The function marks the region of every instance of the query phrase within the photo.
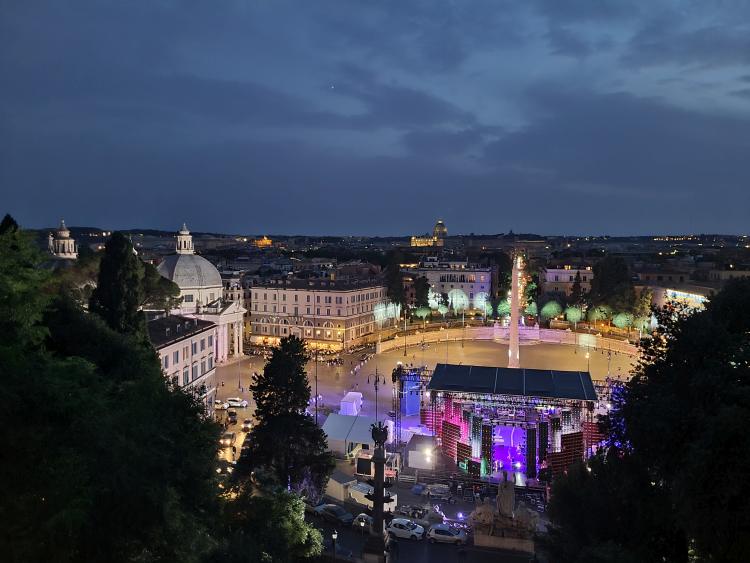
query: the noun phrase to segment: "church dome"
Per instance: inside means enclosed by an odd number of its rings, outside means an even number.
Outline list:
[[[174,254],[166,257],[159,265],[157,269],[161,275],[177,284],[181,289],[196,288],[222,287],[222,281],[219,273],[216,267],[203,257],[193,254]]]
[[[433,236],[439,239],[447,238],[448,233],[447,228],[442,220],[438,220],[434,227],[433,232]]]

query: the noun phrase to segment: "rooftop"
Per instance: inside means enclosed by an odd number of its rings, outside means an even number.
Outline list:
[[[437,364],[428,387],[432,390],[459,393],[492,394],[556,399],[593,400],[597,398],[589,372],[494,367],[446,364]]]
[[[214,327],[216,325],[212,322],[175,315],[170,315],[149,320],[147,326],[150,341],[156,349],[160,349],[168,345],[204,331]]]
[[[313,290],[338,290],[343,291],[359,289],[371,287],[381,287],[385,285],[383,280],[379,278],[357,279],[342,279],[338,280],[315,278],[305,279],[288,278],[284,279],[275,279],[263,281],[252,287],[257,288],[280,289]]]

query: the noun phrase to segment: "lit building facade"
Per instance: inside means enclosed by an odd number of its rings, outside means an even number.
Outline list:
[[[410,240],[410,247],[443,247],[448,233],[447,228],[442,220],[438,220],[434,227],[432,236],[423,236],[425,237],[412,236]]]
[[[75,239],[70,237],[70,232],[66,226],[63,219],[60,224],[54,235],[49,232],[48,239],[48,250],[52,256],[58,259],[62,259],[75,260],[78,256],[78,248]]]
[[[496,269],[488,266],[473,265],[465,261],[456,261],[440,260],[436,258],[428,258],[415,267],[411,267],[404,269],[405,274],[413,280],[419,277],[425,277],[430,285],[431,295],[439,296],[445,294],[448,298],[448,304],[452,309],[457,310],[477,309],[483,311],[486,303],[492,294],[496,278]]]
[[[590,290],[593,273],[591,265],[584,266],[570,265],[562,265],[558,267],[547,268],[542,271],[541,280],[541,289],[543,293],[549,293],[570,295],[575,282],[576,274],[580,275],[580,283],[582,291],[586,292]]]
[[[368,341],[380,328],[391,324],[393,319],[384,314],[379,314],[387,299],[385,286],[368,280],[364,281],[321,279],[281,279],[269,281],[251,288],[251,301],[250,320],[252,329],[251,342],[260,345],[275,345],[285,336],[294,335],[307,341],[313,347],[332,350],[346,349]]]
[[[216,324],[204,320],[176,315],[171,315],[149,320],[147,326],[150,340],[158,353],[163,372],[173,384],[193,392],[204,401],[207,408],[211,408],[216,394],[215,371],[218,330]]]

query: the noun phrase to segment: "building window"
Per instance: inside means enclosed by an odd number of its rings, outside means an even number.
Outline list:
[[[192,366],[192,379],[193,381],[198,378],[198,364],[196,363],[195,362]]]
[[[173,364],[175,364],[175,365],[179,363],[179,350],[177,350],[173,352]]]
[[[201,339],[200,344],[200,350],[203,351],[205,350],[205,343],[206,345],[205,339]]]
[[[213,364],[213,357],[214,356],[210,355],[208,357],[208,368],[209,370],[213,369],[214,365]]]
[[[215,295],[212,291],[209,295],[209,301],[212,302],[213,302],[215,298]]]
[[[209,335],[208,338],[208,346],[211,347],[213,346],[213,335]]]
[[[317,310],[316,315],[320,315],[320,308],[318,308],[317,307],[316,312]]]
[[[190,377],[189,370],[188,366],[183,369],[183,386],[187,386],[190,382]]]
[[[189,354],[189,348],[188,346],[184,346],[183,349],[183,360],[185,360],[188,358]]]
[[[201,375],[204,375],[206,372],[206,361],[205,359],[201,361]]]
[[[197,353],[197,342],[193,342],[191,343],[191,347],[192,355],[198,354]]]
[[[168,354],[163,357],[163,365],[164,369],[167,369],[169,366],[169,358]]]
[[[192,303],[193,301],[193,295],[191,294],[185,294],[183,298],[184,302],[188,303]]]

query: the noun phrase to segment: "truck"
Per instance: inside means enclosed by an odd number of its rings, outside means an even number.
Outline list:
[[[372,461],[372,451],[366,450],[360,450],[355,459],[355,474],[360,477],[374,478],[374,471],[375,467]],[[386,480],[395,480],[401,470],[401,454],[397,453],[387,453],[384,471]]]

